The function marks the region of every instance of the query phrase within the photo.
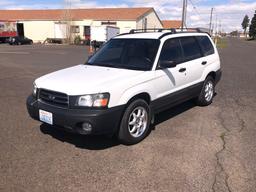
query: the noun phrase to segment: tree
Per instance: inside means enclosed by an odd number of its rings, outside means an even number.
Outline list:
[[[246,36],[246,31],[249,25],[249,19],[248,15],[245,15],[245,16],[241,25],[242,25],[242,28],[244,29],[244,33]]]
[[[234,37],[237,37],[238,35],[238,31],[236,30],[231,32],[230,31],[230,35]]]
[[[255,39],[256,37],[256,10],[255,13],[251,21],[251,24],[249,30],[249,36],[253,39]]]

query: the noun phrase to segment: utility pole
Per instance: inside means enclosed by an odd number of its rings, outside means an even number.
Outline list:
[[[217,36],[218,32],[218,17],[216,13],[215,24],[215,36]]]
[[[216,13],[215,27],[215,43],[217,46],[218,36],[217,38],[218,30],[218,20],[217,22],[218,18]]]
[[[212,34],[212,20],[213,8],[211,8],[210,22],[209,29],[210,34]]]
[[[182,17],[182,27],[181,25],[182,32],[185,26],[186,28],[186,21],[187,7],[187,0],[183,0],[183,4]]]
[[[219,35],[221,36],[222,35],[222,31],[221,26],[222,28],[221,24],[221,20],[219,20]]]

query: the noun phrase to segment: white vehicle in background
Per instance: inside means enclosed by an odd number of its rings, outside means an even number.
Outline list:
[[[150,130],[150,125],[154,120],[154,115],[173,106],[190,99],[195,99],[198,105],[206,106],[212,103],[215,91],[215,86],[221,78],[221,74],[220,61],[217,49],[208,34],[198,30],[194,31],[180,32],[173,29],[169,31],[160,30],[157,32],[145,32],[133,30],[129,34],[125,34],[114,37],[106,43],[84,64],[65,69],[46,75],[35,80],[34,84],[33,93],[27,100],[27,108],[31,117],[47,124],[60,126],[67,130],[81,134],[115,134],[123,144],[134,144],[139,142],[145,138]]]
[[[112,38],[116,36],[120,33],[120,29],[118,27],[110,26],[91,26],[91,33],[90,31],[91,36],[90,39],[92,43],[92,45],[98,48],[106,42],[110,40]]]

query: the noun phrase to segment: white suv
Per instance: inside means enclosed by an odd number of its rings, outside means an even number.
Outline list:
[[[207,33],[199,32],[177,32],[175,29],[170,32],[138,32],[132,31],[127,34],[120,35],[110,40],[83,64],[48,74],[35,80],[33,94],[27,98],[27,108],[31,117],[37,120],[81,134],[115,134],[123,144],[134,144],[139,142],[146,137],[149,132],[150,126],[154,119],[154,115],[170,107],[190,99],[196,98],[197,104],[205,106],[211,104],[213,99],[215,85],[221,78],[220,61],[217,49]]]

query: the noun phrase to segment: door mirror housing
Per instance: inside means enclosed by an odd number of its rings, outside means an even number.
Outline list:
[[[173,68],[177,66],[177,65],[174,61],[162,60],[164,61],[160,61],[159,64],[160,68],[162,69],[169,68]]]

